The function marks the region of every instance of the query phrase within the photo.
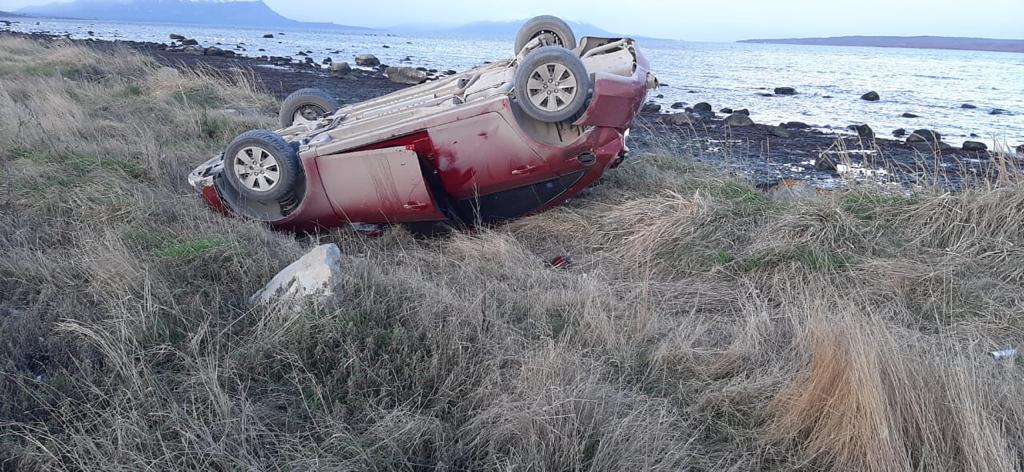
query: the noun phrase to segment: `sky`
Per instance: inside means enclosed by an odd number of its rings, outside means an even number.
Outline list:
[[[739,39],[855,35],[937,35],[1024,39],[1024,0],[973,0],[969,1],[917,0],[736,0],[718,1],[652,0],[627,2],[602,0],[265,0],[268,5],[286,17],[307,21],[329,21],[341,24],[384,28],[412,24],[454,25],[487,20],[517,20],[541,14],[552,14],[577,21],[586,22],[616,33],[698,41],[731,41]],[[30,5],[49,3],[54,0],[0,0],[0,10],[12,10]]]

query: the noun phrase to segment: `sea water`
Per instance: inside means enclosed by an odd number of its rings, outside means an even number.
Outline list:
[[[641,39],[640,46],[651,62],[652,68],[665,85],[650,96],[667,111],[672,103],[710,102],[714,108],[749,109],[755,122],[774,124],[786,121],[799,121],[820,127],[844,128],[851,124],[867,123],[882,137],[897,129],[934,129],[953,145],[968,139],[1014,145],[1024,143],[1024,54],[992,52],[855,47],[714,43]],[[442,70],[462,70],[513,55],[512,37],[506,40],[393,34],[381,31],[278,30],[204,26],[18,18],[9,30],[68,34],[73,38],[169,42],[168,34],[175,33],[196,39],[203,45],[235,50],[236,44],[246,48],[235,52],[250,56],[272,55],[306,59],[296,53],[304,51],[318,63],[330,56],[334,62],[351,61],[357,54],[372,53],[385,64],[414,66]],[[797,95],[777,96],[771,92],[781,86],[796,88]],[[859,98],[867,91],[877,91],[882,100],[870,103]],[[920,118],[902,118],[903,113],[913,113]],[[975,110],[960,107],[964,103],[975,105]],[[1007,110],[1004,114],[990,114],[995,109]],[[262,38],[265,33],[273,33],[275,38]]]

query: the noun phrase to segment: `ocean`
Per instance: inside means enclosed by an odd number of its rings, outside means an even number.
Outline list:
[[[817,127],[842,129],[851,124],[868,123],[880,137],[888,136],[895,128],[936,130],[952,145],[971,139],[999,146],[1024,144],[1024,54],[968,51],[695,42],[641,39],[640,45],[664,86],[650,95],[667,111],[672,103],[710,102],[714,108],[749,109],[755,122],[772,124],[797,120]],[[504,40],[404,35],[375,32],[276,30],[180,25],[64,20],[19,19],[8,30],[68,34],[73,38],[167,42],[172,32],[196,39],[203,45],[234,49],[236,44],[246,48],[235,52],[250,56],[273,55],[305,59],[296,54],[304,50],[319,63],[325,58],[351,62],[356,54],[371,53],[387,64],[419,66],[441,70],[462,70],[512,55],[512,38]],[[774,87],[794,87],[798,93],[790,96],[774,96]],[[867,91],[877,91],[882,100],[870,103],[859,98]],[[275,38],[263,39],[264,33],[274,33]],[[904,118],[903,113],[913,113],[918,118]],[[991,114],[995,109],[1006,110],[1001,114]],[[973,105],[973,109],[962,108],[963,103]]]

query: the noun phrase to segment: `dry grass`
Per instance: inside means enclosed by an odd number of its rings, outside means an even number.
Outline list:
[[[0,38],[0,434],[0,469],[17,470],[974,470],[1020,470],[1024,445],[1024,386],[1018,364],[993,362],[984,352],[1021,343],[1024,305],[1024,187],[1007,179],[994,187],[951,194],[926,191],[903,197],[856,189],[796,202],[775,202],[745,184],[717,178],[677,157],[647,155],[628,163],[572,204],[504,226],[420,241],[397,227],[378,239],[362,239],[345,230],[299,238],[208,212],[186,186],[183,175],[240,130],[271,124],[273,104],[240,76],[224,80],[164,69],[124,50],[108,56],[65,44]],[[244,300],[277,270],[319,242],[337,242],[345,252],[347,301],[335,312],[316,309],[290,316],[248,306]],[[550,270],[543,261],[567,253],[577,262],[570,270]]]

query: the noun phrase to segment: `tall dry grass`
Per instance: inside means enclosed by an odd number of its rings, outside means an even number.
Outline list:
[[[0,464],[7,470],[1007,470],[1021,468],[1024,409],[1021,369],[1014,361],[994,363],[985,352],[1021,343],[1024,187],[1008,178],[993,187],[950,194],[927,190],[903,196],[856,188],[798,202],[777,202],[743,183],[725,179],[670,153],[648,154],[627,163],[570,205],[498,227],[422,241],[395,227],[378,239],[363,239],[346,230],[297,237],[207,211],[184,183],[184,174],[242,129],[272,124],[273,103],[240,74],[226,81],[204,74],[163,69],[127,50],[105,55],[73,45],[0,38],[0,410]],[[278,270],[316,243],[337,242],[345,254],[345,303],[338,309],[286,314],[248,306],[245,298]],[[570,270],[552,270],[544,262],[560,253],[574,256]]]

